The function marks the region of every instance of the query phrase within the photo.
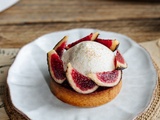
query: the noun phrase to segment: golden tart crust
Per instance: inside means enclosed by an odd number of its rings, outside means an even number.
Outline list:
[[[59,99],[64,102],[75,106],[84,107],[94,107],[102,105],[109,102],[116,97],[119,93],[121,89],[122,85],[122,80],[120,80],[120,81],[116,86],[112,87],[102,90],[98,90],[92,93],[88,94],[82,94],[78,93],[71,89],[65,87],[61,85],[56,83],[55,81],[51,80],[50,84],[50,88],[53,94]]]

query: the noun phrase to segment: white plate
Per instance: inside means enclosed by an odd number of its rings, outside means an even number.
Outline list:
[[[28,116],[32,120],[75,120],[129,120],[134,118],[140,113],[146,109],[150,102],[152,97],[153,92],[155,88],[157,80],[157,75],[151,59],[149,54],[140,46],[129,38],[123,35],[117,33],[109,32],[102,31],[93,29],[75,29],[64,31],[51,33],[43,36],[39,38],[31,43],[25,46],[21,49],[9,71],[7,82],[9,86],[11,98],[14,106]],[[47,57],[46,53],[51,50],[54,46],[63,36],[68,35],[69,37],[69,43],[74,41],[91,33],[97,31],[100,33],[100,38],[107,38],[116,39],[120,41],[120,46],[119,48],[128,64],[128,68],[124,70],[123,75],[123,85],[121,90],[118,96],[113,100],[107,104],[98,107],[92,108],[80,108],[66,104],[57,99],[51,92],[48,86],[48,83],[51,79],[48,70],[47,61]]]

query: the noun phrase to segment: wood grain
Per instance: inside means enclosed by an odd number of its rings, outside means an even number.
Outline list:
[[[160,3],[158,2],[139,2],[139,0],[131,1],[133,0],[128,0],[124,1],[120,0],[68,0],[20,0],[20,2],[16,4],[16,5],[0,14],[0,24],[20,24],[25,23],[56,22],[70,22],[91,21],[96,21],[113,20],[138,19],[154,18],[155,19],[160,18]]]
[[[5,108],[4,110],[4,105],[2,100],[2,96],[0,94],[0,120],[9,120],[9,118],[7,114],[6,113]]]
[[[6,112],[4,108],[0,108],[0,120],[9,120],[8,115],[7,116]]]
[[[52,32],[71,29],[78,28],[92,28],[107,31],[117,32],[128,36],[137,42],[143,42],[155,40],[160,38],[160,1],[158,0],[141,0],[20,0],[19,2],[10,8],[0,14],[0,48],[19,48],[45,34]],[[0,120],[7,120],[9,119],[5,112],[4,107],[0,109]],[[2,100],[0,95],[0,104],[1,106]],[[6,60],[5,57],[1,59]]]
[[[153,40],[160,38],[160,19],[153,19],[148,20],[144,19],[143,21],[141,20],[117,20],[107,21],[87,22],[81,22],[61,23],[49,23],[33,24],[29,24],[9,25],[1,25],[0,28],[0,47],[3,48],[19,48],[28,43],[36,39],[36,38],[48,33],[58,31],[71,29],[78,28],[91,28],[103,30],[108,31],[118,32],[119,33],[124,34],[130,37],[137,42],[141,42]]]

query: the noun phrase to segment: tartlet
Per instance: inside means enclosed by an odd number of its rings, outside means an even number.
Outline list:
[[[50,84],[50,88],[53,94],[59,99],[64,102],[75,106],[84,107],[93,107],[101,105],[107,103],[116,97],[120,91],[122,86],[122,70],[128,67],[118,48],[119,44],[118,40],[102,39],[98,38],[99,33],[92,33],[72,43],[67,45],[68,36],[66,36],[58,42],[52,50],[47,53],[47,58],[49,71],[52,78]]]

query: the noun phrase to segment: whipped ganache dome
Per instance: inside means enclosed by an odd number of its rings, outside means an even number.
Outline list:
[[[103,45],[99,43],[91,41],[86,41],[78,44],[69,49],[70,50],[65,51],[62,57],[63,62],[65,71],[67,68],[67,64],[70,63],[71,63],[73,67],[81,73],[81,74],[86,75],[90,73],[102,72],[107,71],[111,71],[115,69],[114,60],[115,56],[113,52],[110,49]]]

